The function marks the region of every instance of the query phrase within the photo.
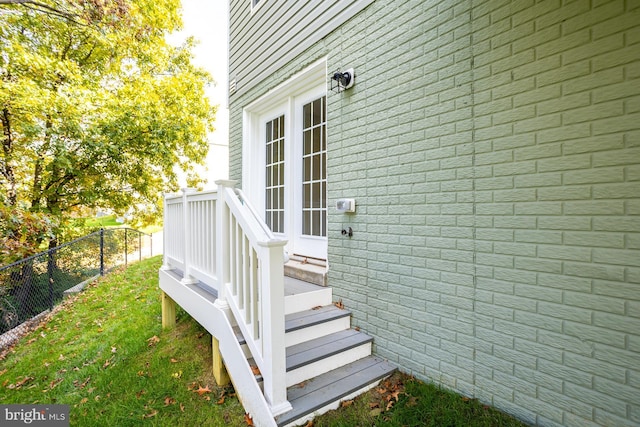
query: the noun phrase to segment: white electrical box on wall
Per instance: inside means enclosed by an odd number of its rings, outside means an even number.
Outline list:
[[[336,209],[338,212],[349,213],[354,213],[355,211],[355,199],[351,199],[345,198],[347,199],[338,199],[336,202]]]

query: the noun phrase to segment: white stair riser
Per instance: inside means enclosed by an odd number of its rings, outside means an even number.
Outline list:
[[[319,324],[288,332],[285,336],[285,343],[287,347],[311,340],[350,328],[350,316],[346,316],[341,318],[336,319]]]
[[[316,291],[299,294],[285,296],[285,315],[304,311],[312,309],[316,307],[330,305],[332,304],[332,292],[331,288],[324,288]]]
[[[315,362],[290,371],[286,373],[287,381],[287,387],[289,387],[315,377],[352,362],[371,355],[371,343],[369,342]]]

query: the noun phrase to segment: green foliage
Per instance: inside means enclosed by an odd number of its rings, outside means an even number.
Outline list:
[[[31,212],[42,212],[52,217],[66,218],[79,208],[111,208],[117,212],[136,211],[149,222],[159,215],[160,192],[177,190],[176,166],[188,172],[204,161],[208,148],[206,137],[216,113],[203,92],[211,80],[209,74],[191,64],[194,41],[190,39],[183,46],[175,47],[165,42],[165,35],[181,27],[180,0],[66,0],[45,3],[60,10],[62,14],[46,14],[21,6],[4,6],[0,18],[0,122],[2,126],[0,161],[0,204],[12,207],[23,201]]]
[[[52,238],[57,225],[55,219],[39,212],[31,212],[22,205],[15,206],[13,207],[0,203],[0,265],[8,264],[37,253],[43,249],[41,243]]]

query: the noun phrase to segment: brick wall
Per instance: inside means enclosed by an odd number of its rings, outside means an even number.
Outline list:
[[[418,1],[378,1],[270,79],[231,104],[232,176],[240,179],[241,106],[313,60],[326,55],[329,69],[355,67],[356,87],[341,94],[329,93],[329,200],[351,196],[357,201],[357,214],[329,213],[329,281],[335,296],[354,312],[353,323],[374,336],[376,352],[418,377],[440,383],[539,425],[640,425],[640,1]],[[344,226],[352,226],[355,235],[350,239],[339,234]]]

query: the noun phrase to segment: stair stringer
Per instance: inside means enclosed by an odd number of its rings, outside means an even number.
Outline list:
[[[274,417],[261,389],[251,369],[244,353],[231,326],[231,320],[225,312],[223,303],[193,284],[183,284],[168,272],[160,270],[159,288],[168,295],[213,336],[218,339],[222,356],[238,397],[246,411],[252,417],[254,425],[260,427],[277,427]]]
[[[238,343],[236,335],[232,328],[230,320],[225,313],[224,307],[219,304],[214,304],[216,317],[219,317],[218,330],[219,334],[217,337],[220,343],[220,351],[225,362],[225,366],[230,377],[237,395],[242,405],[252,418],[255,426],[262,427],[277,427],[272,412],[256,379],[255,375],[252,371],[241,345]]]

